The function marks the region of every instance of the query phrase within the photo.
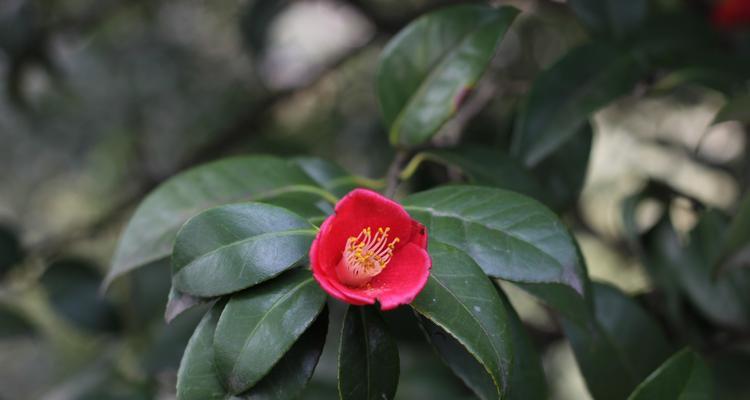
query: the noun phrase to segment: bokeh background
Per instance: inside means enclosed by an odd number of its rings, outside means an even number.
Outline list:
[[[169,268],[156,263],[120,279],[104,295],[98,291],[123,225],[142,197],[166,178],[190,166],[232,154],[265,153],[280,155],[310,154],[332,159],[353,172],[374,179],[382,178],[393,156],[380,120],[374,89],[376,60],[388,39],[417,15],[454,1],[402,0],[224,0],[0,0],[0,362],[0,399],[174,399],[175,373],[182,351],[202,310],[186,313],[167,326],[162,318],[169,288]],[[710,124],[726,98],[714,90],[688,85],[666,91],[644,86],[594,116],[595,136],[586,182],[575,215],[565,216],[581,244],[591,275],[636,295],[651,290],[643,268],[624,243],[619,204],[653,178],[717,208],[730,211],[741,191],[731,173],[746,155],[747,143],[741,125],[734,123]],[[514,109],[537,73],[587,37],[564,1],[504,1],[524,10],[502,43],[491,73],[498,74],[503,89],[469,125],[468,136],[507,142]],[[540,349],[554,399],[589,399],[570,348],[549,312],[521,291],[506,287]],[[443,366],[398,311],[388,321],[401,340],[402,374],[398,399],[471,398],[467,389]],[[335,398],[335,345],[329,344],[306,397]],[[678,229],[688,231],[695,222],[689,202],[669,210]],[[642,207],[637,218],[647,222],[657,211]],[[447,172],[434,164],[421,179]],[[663,0],[666,8],[683,2]]]

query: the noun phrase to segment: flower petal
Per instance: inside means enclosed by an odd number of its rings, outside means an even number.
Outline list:
[[[382,310],[386,311],[411,302],[426,284],[431,266],[431,261],[426,250],[413,243],[409,243],[400,250],[395,255],[384,271],[373,279],[368,285],[360,288],[350,288],[335,280],[329,280],[329,284],[344,297],[343,301],[353,304],[374,304],[375,300],[379,302]]]
[[[327,266],[335,266],[339,261],[348,238],[352,236],[357,236],[364,228],[369,227],[375,230],[379,228],[390,227],[389,240],[397,237],[400,239],[395,248],[397,250],[408,242],[412,228],[412,220],[408,214],[401,205],[375,192],[364,189],[355,189],[339,201],[335,208],[335,213],[325,221],[318,236],[320,240],[318,252],[318,261]]]

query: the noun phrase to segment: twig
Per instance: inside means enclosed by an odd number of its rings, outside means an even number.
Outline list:
[[[400,149],[396,152],[395,156],[388,169],[386,177],[386,186],[384,193],[386,196],[391,198],[395,195],[399,185],[401,182],[400,176],[402,167],[409,159],[411,155],[410,151],[404,149]]]

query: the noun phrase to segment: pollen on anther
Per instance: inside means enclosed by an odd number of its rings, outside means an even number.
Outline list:
[[[337,273],[342,282],[351,286],[362,286],[383,271],[391,260],[396,244],[400,241],[397,237],[388,242],[390,227],[380,227],[376,230],[374,235],[371,227],[366,227],[356,236],[349,237],[344,248],[341,260],[337,266]]]

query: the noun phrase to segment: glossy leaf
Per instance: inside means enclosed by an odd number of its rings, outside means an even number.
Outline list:
[[[325,308],[312,324],[292,346],[281,359],[261,381],[248,391],[241,395],[242,400],[289,400],[296,399],[308,383],[317,365],[323,350],[328,329],[328,312]]]
[[[316,232],[313,226],[304,219],[283,208],[261,203],[244,203],[222,206],[205,211],[189,220],[180,230],[175,241],[172,259],[173,285],[178,291],[200,297],[212,297],[235,292],[267,280],[300,263],[306,256]]]
[[[164,316],[165,322],[170,323],[175,318],[184,312],[196,306],[204,303],[210,299],[207,299],[194,296],[180,292],[173,287],[171,287],[169,293]]]
[[[570,0],[569,4],[580,21],[590,29],[595,32],[605,34],[617,38],[622,38],[639,28],[647,16],[648,8],[648,0]]]
[[[639,383],[663,362],[670,353],[670,347],[663,332],[655,320],[626,295],[613,287],[599,283],[592,285],[595,303],[595,317],[585,326],[563,319],[563,329],[573,348],[575,356],[590,392],[595,399],[625,399]]]
[[[490,276],[519,283],[527,287],[535,287],[534,293],[573,318],[586,313],[585,295],[589,281],[584,266],[573,239],[561,221],[549,210],[537,201],[522,195],[498,189],[470,186],[447,186],[411,195],[402,201],[408,212],[427,227],[431,239],[453,246],[465,252]]]
[[[168,257],[178,229],[191,217],[203,210],[218,205],[242,201],[258,201],[271,202],[278,197],[294,193],[316,200],[324,199],[331,202],[336,199],[323,189],[294,162],[268,156],[247,156],[226,159],[199,166],[172,177],[147,196],[138,208],[123,233],[114,256],[112,266],[105,283],[107,284],[120,275],[151,262]],[[326,213],[321,209],[321,216]]]
[[[326,296],[314,280],[310,272],[302,269],[296,269],[286,273],[275,279],[244,292],[233,295],[227,304],[219,320],[214,338],[214,344],[217,367],[225,387],[233,394],[241,393],[251,388],[273,367],[318,315],[324,304]]]
[[[584,126],[567,141],[532,169],[532,174],[546,191],[548,197],[543,201],[555,210],[566,210],[574,207],[583,188],[587,173],[593,138],[593,131],[590,123],[584,123]]]
[[[381,57],[376,77],[379,101],[384,120],[389,130],[391,143],[395,145],[412,146],[426,142],[454,115],[489,63],[499,42],[518,13],[516,9],[509,7],[494,8],[464,5],[441,9],[423,16],[411,23],[388,43]]]
[[[185,350],[177,376],[177,399],[182,400],[227,400],[232,399],[255,400],[290,400],[295,398],[306,385],[312,375],[321,354],[327,333],[328,319],[327,312],[323,312],[310,327],[261,381],[250,390],[238,396],[231,395],[223,387],[216,370],[213,340],[216,327],[225,302],[219,302],[205,316],[194,332]]]
[[[506,154],[496,150],[492,150],[475,146],[465,146],[460,148],[450,149],[436,149],[423,151],[414,156],[402,175],[411,175],[422,161],[431,161],[458,168],[472,184],[493,186],[518,192],[541,200],[546,198],[546,193],[535,177],[530,174],[521,164]]]
[[[505,308],[492,283],[475,262],[462,251],[456,248],[431,239],[429,249],[433,264],[430,276],[424,289],[411,304],[417,312],[450,336],[443,336],[447,341],[456,340],[471,357],[462,352],[452,352],[450,345],[434,340],[436,334],[428,332],[435,346],[452,369],[477,395],[484,399],[501,398],[507,391],[508,378],[511,374],[513,351],[511,344],[511,333]],[[467,369],[461,366],[468,365]]]
[[[349,306],[343,323],[338,358],[338,387],[340,399],[365,400],[381,400],[392,399],[395,394],[399,378],[399,355],[395,340],[391,336],[382,318],[374,308],[368,307]]]
[[[584,124],[596,111],[632,90],[641,75],[638,64],[631,54],[622,52],[605,43],[591,42],[571,50],[561,59],[538,76],[523,106],[515,127],[512,148],[512,153],[521,159],[528,167],[534,167],[581,131]]]
[[[89,332],[114,331],[119,327],[119,321],[114,305],[107,299],[102,297],[99,292],[99,287],[102,277],[96,266],[85,260],[69,258],[56,261],[50,265],[40,279],[40,283],[44,287],[50,304],[55,311],[66,320],[80,328]]]
[[[698,400],[711,400],[715,398],[712,386],[711,377],[708,368],[700,357],[688,348],[674,355],[639,385],[629,398],[629,400],[650,400],[673,399]]]

